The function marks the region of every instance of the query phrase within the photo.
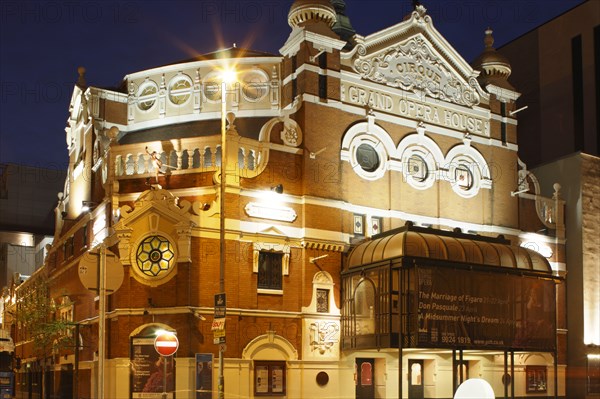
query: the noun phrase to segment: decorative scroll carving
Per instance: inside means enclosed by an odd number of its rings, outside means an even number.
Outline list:
[[[425,96],[462,105],[469,106],[477,105],[480,101],[479,95],[475,89],[477,83],[474,77],[470,78],[468,84],[458,78],[454,72],[450,70],[446,63],[435,54],[422,36],[415,36],[377,56],[369,57],[364,57],[365,50],[359,47],[357,52],[359,56],[354,62],[354,68],[360,75],[369,80],[413,92],[421,97]]]
[[[333,347],[339,342],[340,334],[340,329],[339,322],[335,321],[320,321],[311,323],[309,327],[310,331],[310,343],[311,351],[316,351],[322,355],[332,350]]]

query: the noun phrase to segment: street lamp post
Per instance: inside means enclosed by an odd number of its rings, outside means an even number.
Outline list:
[[[227,133],[226,118],[227,105],[226,101],[227,83],[232,82],[235,78],[235,72],[232,70],[224,70],[221,75],[221,159],[220,210],[221,214],[220,219],[220,252],[219,275],[219,288],[221,293],[225,293],[225,255],[226,251],[225,238],[225,196],[226,188],[227,148],[226,137]],[[219,351],[218,399],[224,399],[224,360],[223,358],[224,346],[220,343]]]
[[[105,288],[106,284],[106,248],[104,243],[101,243],[99,251],[99,255],[98,280],[99,312],[99,321],[98,334],[99,338],[98,345],[98,398],[100,399],[104,398],[104,369],[105,347],[105,330],[106,308],[106,292]]]

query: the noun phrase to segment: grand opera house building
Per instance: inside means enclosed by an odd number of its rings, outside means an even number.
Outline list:
[[[55,239],[44,262],[29,280],[9,288],[5,321],[13,336],[20,365],[16,379],[19,398],[44,393],[64,397],[149,398],[217,398],[222,387],[225,398],[450,398],[467,379],[485,379],[498,397],[565,398],[567,332],[564,309],[565,252],[564,205],[558,184],[552,197],[540,196],[538,180],[518,158],[516,88],[509,83],[510,62],[495,51],[491,29],[472,39],[481,44],[481,55],[470,65],[436,29],[424,6],[418,5],[399,23],[364,37],[353,31],[342,0],[295,0],[288,13],[290,32],[276,55],[233,46],[181,62],[127,74],[118,89],[87,86],[83,67],[73,90],[66,131],[70,162],[64,189],[57,199]],[[32,291],[46,283],[51,317],[67,326],[59,333],[70,342],[41,352],[22,317],[36,297]],[[159,357],[153,345],[159,329],[175,333],[179,341],[175,356]],[[233,70],[236,78],[226,82],[224,72]],[[154,373],[163,372],[165,387]]]

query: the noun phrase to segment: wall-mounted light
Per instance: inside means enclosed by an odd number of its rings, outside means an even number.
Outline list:
[[[271,191],[273,191],[279,194],[282,194],[283,192],[283,185],[281,184],[279,184],[271,188]]]
[[[90,201],[82,201],[82,212],[88,212],[95,208],[98,205],[94,202]]]
[[[192,309],[192,313],[194,317],[202,321],[205,321],[206,319],[199,311],[193,310]]]
[[[327,254],[316,257],[311,257],[309,258],[309,262],[313,264],[316,264],[316,261],[324,258],[328,257],[328,254]]]

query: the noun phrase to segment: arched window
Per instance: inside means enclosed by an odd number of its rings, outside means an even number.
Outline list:
[[[356,335],[375,334],[375,316],[376,312],[375,305],[376,291],[374,283],[368,279],[363,279],[357,286],[354,292],[354,312],[356,323]]]

